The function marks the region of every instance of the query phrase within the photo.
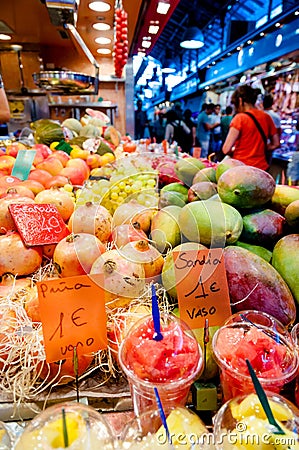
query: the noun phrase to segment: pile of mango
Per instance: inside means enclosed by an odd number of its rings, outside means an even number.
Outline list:
[[[267,312],[288,326],[295,322],[296,316],[296,304],[299,300],[299,190],[296,186],[277,185],[271,175],[264,171],[244,164],[227,156],[221,163],[214,167],[206,167],[201,160],[193,158],[182,158],[176,164],[175,169],[179,182],[166,185],[160,190],[159,210],[155,216],[151,232],[151,238],[166,256],[162,272],[162,281],[165,288],[172,297],[176,298],[176,293],[172,252],[179,249],[184,250],[199,248],[223,248],[224,259],[232,308],[233,312],[249,309],[253,309]]]

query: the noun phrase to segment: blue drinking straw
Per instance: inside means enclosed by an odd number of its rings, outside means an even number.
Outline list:
[[[276,341],[274,342],[280,343],[280,340],[279,335],[274,326],[274,331],[275,335],[273,338],[273,335],[262,328],[253,322],[244,315],[242,314],[240,314],[241,319],[249,323],[255,327],[260,330],[269,337]]]
[[[167,440],[171,446],[171,443],[172,445],[170,433],[168,427],[166,418],[158,391],[159,390],[155,387],[154,386],[154,391],[158,407],[159,413],[161,420],[163,426],[164,426],[166,434]]]
[[[157,297],[155,287],[152,283],[151,289],[152,291],[152,314],[154,326],[155,333],[153,337],[154,340],[159,341],[163,339],[163,336],[161,332],[160,315],[160,314]]]

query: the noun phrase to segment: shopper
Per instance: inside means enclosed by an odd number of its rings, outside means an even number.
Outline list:
[[[221,118],[220,127],[221,125],[221,135],[222,143],[224,143],[228,133],[230,124],[233,117],[233,109],[231,106],[227,106],[225,110],[225,116],[224,114]]]
[[[140,140],[138,139],[143,139],[145,136],[145,129],[149,127],[149,123],[146,112],[142,110],[142,100],[138,99],[140,100],[137,100],[137,108],[135,111],[135,139]]]
[[[206,104],[205,102],[202,107],[202,110],[199,115],[197,121],[197,128],[196,132],[197,138],[199,142],[199,146],[201,147],[201,157],[205,159],[208,155],[210,147],[210,137],[211,131],[215,128],[220,125],[220,121],[212,124],[211,116],[214,110],[215,105],[212,103]]]
[[[157,143],[161,143],[164,139],[165,135],[165,131],[166,127],[164,116],[162,113],[159,113],[158,116],[154,122],[152,128],[152,137],[155,138]]]
[[[277,133],[280,140],[281,134],[281,124],[280,115],[277,113],[272,109],[274,101],[273,96],[270,94],[266,94],[263,99],[263,107],[265,112],[271,116],[276,127]]]
[[[189,108],[184,111],[184,121],[187,126],[191,131],[192,132],[187,135],[187,140],[186,149],[187,147],[186,153],[187,153],[191,154],[193,147],[196,146],[196,125],[192,118],[192,112]]]
[[[217,153],[220,151],[222,143],[221,134],[221,108],[220,104],[216,104],[213,112],[211,116],[211,118],[212,124],[216,124],[216,127],[212,130],[211,135],[211,146],[210,151]]]
[[[254,89],[248,85],[240,85],[234,92],[231,100],[237,114],[233,118],[230,124],[230,129],[222,149],[223,154],[229,154],[234,158],[239,160],[247,164],[267,171],[270,163],[268,155],[272,153],[279,145],[279,139],[276,128],[272,119],[267,113],[256,108],[255,105],[260,90]]]
[[[187,152],[187,145],[186,147],[188,136],[191,132],[191,131],[187,126],[184,121],[179,119],[176,112],[173,110],[169,110],[166,115],[167,119],[167,123],[165,131],[165,138],[169,144],[176,142],[181,148],[183,152]]]
[[[4,124],[9,121],[11,116],[10,111],[10,110],[6,94],[5,92],[3,83],[1,75],[0,76],[0,123],[3,124]]]

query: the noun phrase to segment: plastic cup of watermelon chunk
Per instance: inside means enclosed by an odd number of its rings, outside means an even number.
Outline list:
[[[291,332],[291,336],[293,340],[295,346],[298,352],[299,350],[299,323],[298,323],[292,328]],[[298,374],[296,378],[295,389],[295,401],[297,406],[299,407],[299,376]]]
[[[298,371],[299,364],[298,353],[291,339],[266,326],[260,325],[257,327],[253,324],[245,322],[232,322],[219,328],[213,337],[212,346],[215,359],[220,369],[220,380],[224,402],[239,395],[244,395],[255,391],[246,363],[247,358],[253,367],[264,389],[274,392],[279,393],[285,385],[294,379]]]
[[[161,319],[161,332],[164,338],[158,341],[154,339],[155,331],[152,316],[148,315],[136,322],[128,331],[119,348],[119,359],[120,365],[129,382],[135,414],[138,415],[149,408],[157,406],[154,386],[158,389],[163,407],[167,408],[179,406],[185,406],[192,382],[201,374],[203,367],[203,360],[201,348],[190,328],[182,321],[172,314],[162,314]]]

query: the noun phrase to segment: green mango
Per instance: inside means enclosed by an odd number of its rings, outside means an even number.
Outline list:
[[[227,156],[217,165],[216,170],[216,181],[218,182],[219,179],[222,174],[229,169],[234,167],[244,165],[244,163],[238,160],[232,158],[228,156]]]
[[[175,182],[164,186],[161,190],[160,192],[164,193],[164,192],[168,191],[177,192],[182,194],[186,196],[188,195],[188,188],[184,185],[180,183]]]
[[[261,257],[265,260],[270,263],[272,256],[272,252],[269,250],[261,246],[250,244],[239,241],[237,241],[234,245],[244,248]]]
[[[263,170],[250,166],[243,165],[234,167],[225,171],[220,177],[217,184],[218,188],[218,193],[222,201],[231,205],[237,208],[252,208],[264,205],[271,200],[275,190],[275,182],[272,176]]]
[[[232,244],[237,241],[242,231],[243,223],[241,214],[233,207],[227,204],[212,200],[203,200],[189,203],[182,208],[179,217],[179,225],[182,232],[189,241],[197,242],[214,247],[223,247],[227,244]]]
[[[177,176],[185,185],[189,187],[192,185],[193,179],[198,170],[205,168],[205,167],[204,163],[200,160],[192,157],[187,157],[189,158],[183,158],[176,162],[175,167],[175,172]]]
[[[165,208],[166,206],[175,205],[181,207],[182,207],[186,204],[187,200],[187,196],[186,195],[179,192],[173,191],[162,191],[164,192],[160,192],[160,195],[158,205],[159,208]]]
[[[175,247],[181,243],[181,234],[180,229],[178,223],[178,218],[181,208],[175,205],[170,205],[160,210],[153,216],[151,224],[151,239],[155,244],[158,250],[162,253],[164,253],[171,248]]]
[[[282,277],[287,284],[291,291],[298,304],[299,302],[299,234],[291,234],[284,237],[278,241],[274,247],[272,257],[272,265]]]

